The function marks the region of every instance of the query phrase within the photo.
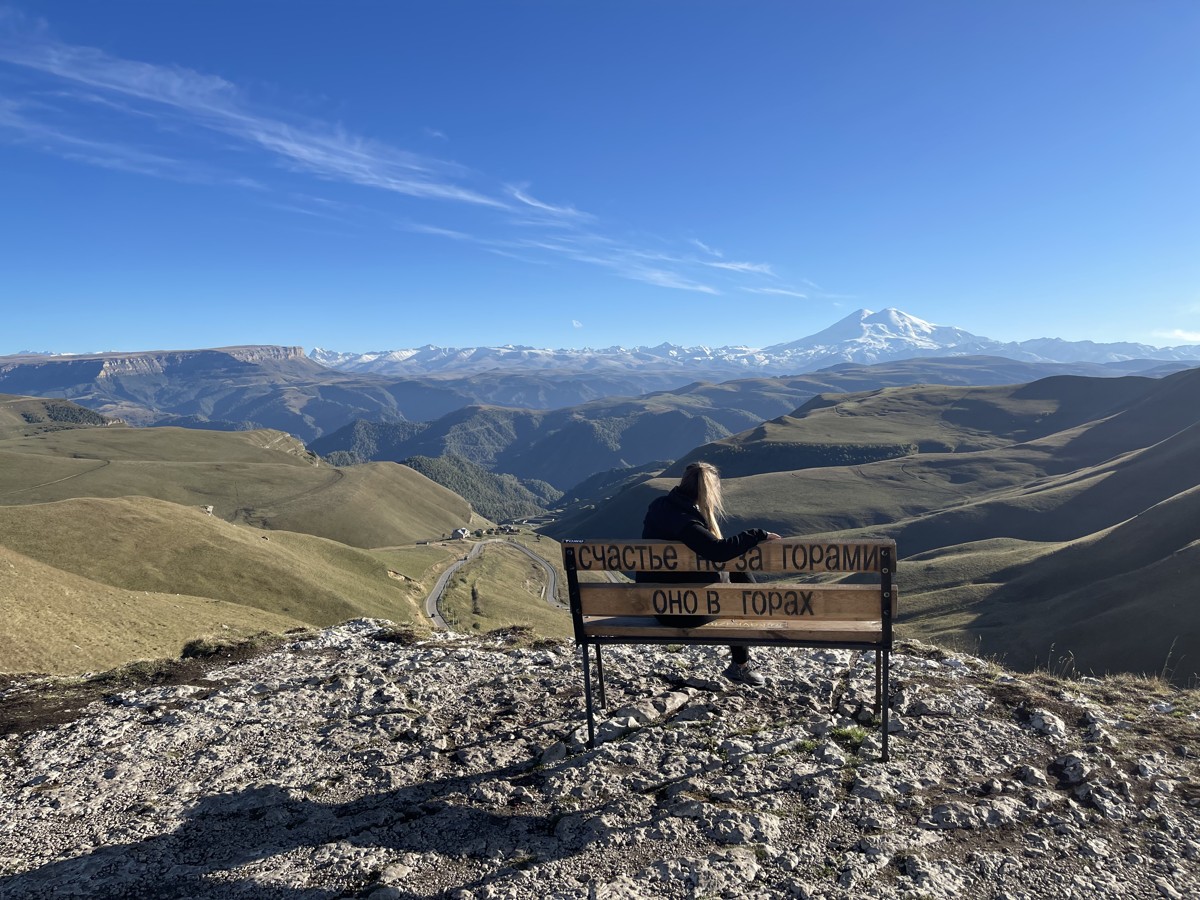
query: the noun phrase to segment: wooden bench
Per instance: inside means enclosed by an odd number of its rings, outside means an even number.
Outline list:
[[[887,687],[893,638],[892,623],[896,608],[895,541],[825,542],[791,538],[761,543],[742,556],[721,564],[703,559],[681,543],[651,540],[566,540],[562,546],[576,643],[582,650],[589,748],[594,747],[595,731],[589,646],[595,647],[600,706],[606,706],[601,648],[605,644],[713,644],[875,650],[875,714],[881,717],[883,761],[889,760]],[[581,572],[673,575],[690,572],[719,573],[723,571],[794,577],[756,583],[598,582],[580,581]],[[658,622],[655,615],[684,615],[713,617],[696,627],[680,628]],[[873,576],[868,584],[813,582],[812,575],[844,575],[863,572]],[[796,577],[810,577],[808,583],[792,580]]]

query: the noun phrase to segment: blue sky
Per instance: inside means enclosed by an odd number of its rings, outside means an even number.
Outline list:
[[[273,343],[355,350],[513,343],[554,348],[671,343],[763,346],[812,334],[857,308],[897,307],[927,320],[1010,341],[1042,336],[1169,345],[1200,343],[1200,8],[1193,0],[1138,2],[666,2],[323,2],[247,0],[0,3],[0,354],[26,349],[75,352]]]

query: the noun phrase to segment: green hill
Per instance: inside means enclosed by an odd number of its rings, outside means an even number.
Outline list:
[[[422,604],[428,584],[390,571],[387,557],[307,534],[272,532],[222,521],[199,510],[145,497],[109,499],[86,498],[0,508],[0,597],[7,612],[0,643],[27,644],[29,649],[4,658],[3,668],[63,671],[101,667],[149,653],[177,653],[182,641],[227,626],[235,631],[277,630],[302,624],[323,626],[366,615],[426,627]],[[82,649],[62,657],[38,655],[66,645],[66,637],[85,630],[93,635],[86,641],[71,637]],[[50,627],[66,630],[63,636],[40,633]],[[138,619],[138,604],[145,598],[145,618]]]
[[[1060,377],[1000,388],[911,387],[815,400],[793,414],[691,452],[663,477],[636,483],[596,510],[574,512],[549,529],[557,537],[635,537],[648,501],[674,483],[685,459],[710,459],[726,466],[726,498],[734,514],[726,530],[759,525],[788,535],[893,536],[906,558],[901,568],[902,626],[908,634],[935,638],[1026,666],[1069,654],[1085,670],[1160,671],[1174,644],[1175,677],[1182,680],[1200,671],[1200,608],[1183,600],[1189,588],[1183,564],[1195,556],[1200,447],[1200,370],[1189,370],[1161,379]],[[889,445],[908,448],[903,455],[871,462],[821,464],[820,450],[863,455]]]
[[[358,547],[390,546],[440,535],[469,522],[470,508],[463,499],[408,468],[386,462],[340,469],[322,463],[289,435],[275,431],[212,432],[175,428],[135,428],[111,427],[64,430],[0,440],[0,503],[41,503],[78,497],[146,496],[194,507],[213,505],[216,517],[270,528],[318,535]]]
[[[427,627],[422,604],[439,570],[454,557],[452,549],[411,546],[473,521],[468,502],[409,468],[391,463],[372,463],[344,471],[322,463],[296,439],[280,431],[217,432],[172,428],[128,428],[66,401],[3,397],[0,401],[0,602],[6,616],[0,627],[0,671],[76,672],[106,668],[143,656],[177,655],[185,641],[211,634],[226,638],[369,616]]]
[[[235,603],[190,595],[122,589],[56,568],[0,545],[0,598],[6,614],[0,620],[0,673],[35,672],[72,674],[109,669],[136,659],[178,656],[185,642],[207,634],[235,640],[262,631],[281,632],[304,624],[298,619]]]
[[[6,548],[66,572],[126,590],[207,597],[252,607],[312,624],[331,624],[362,615],[408,620],[418,615],[416,596],[387,574],[387,567],[369,552],[310,535],[285,532],[268,533],[208,516],[202,511],[142,496],[112,499],[82,498],[35,505],[0,507],[0,540]]]

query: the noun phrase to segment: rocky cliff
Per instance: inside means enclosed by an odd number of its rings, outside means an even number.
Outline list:
[[[198,350],[105,354],[95,357],[102,361],[101,378],[140,375],[156,375],[175,370],[194,372],[225,367],[232,361],[248,365],[258,365],[274,362],[308,362],[302,348],[266,345],[249,345],[208,350]]]
[[[87,697],[86,687],[28,679],[5,687],[0,745],[0,898],[85,897],[329,898],[924,897],[1191,897],[1200,893],[1200,744],[1196,692],[1170,692],[1158,682],[1016,676],[984,661],[908,644],[894,657],[892,762],[878,762],[879,742],[862,707],[873,694],[872,657],[847,651],[757,651],[769,686],[737,689],[720,679],[724,649],[613,648],[605,651],[610,705],[597,750],[585,751],[578,654],[569,646],[443,635],[418,643],[373,620],[294,637],[266,653],[208,668],[156,668],[158,684],[104,689],[94,703],[73,709],[63,696]]]

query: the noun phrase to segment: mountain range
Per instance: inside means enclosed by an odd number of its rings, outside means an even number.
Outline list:
[[[472,403],[427,423],[355,422],[310,442],[310,450],[342,462],[403,461],[412,456],[455,455],[487,469],[526,480],[544,481],[564,492],[600,472],[641,466],[653,460],[676,459],[697,446],[741,432],[771,418],[789,413],[816,396],[917,384],[980,385],[1026,383],[1049,375],[1106,372],[1114,376],[1126,367],[1140,368],[1145,363],[1081,364],[1021,363],[995,357],[920,358],[868,365],[846,364],[802,375],[736,379],[716,384],[699,381],[674,390],[652,392],[635,398],[608,398],[553,410],[523,409]],[[1151,363],[1153,371],[1173,370],[1179,363]]]
[[[688,347],[667,343],[652,347],[553,350],[509,345],[495,347],[445,348],[429,345],[413,349],[351,353],[315,348],[308,356],[326,366],[348,372],[381,374],[392,376],[552,370],[597,373],[619,371],[676,371],[697,378],[726,378],[749,375],[782,375],[813,371],[842,363],[872,364],[908,358],[988,355],[1035,363],[1117,363],[1131,360],[1200,361],[1200,345],[1159,348],[1137,343],[1102,343],[1043,338],[1008,343],[976,335],[956,327],[935,325],[891,307],[878,312],[861,308],[816,334],[759,349],[739,346],[713,347]]]
[[[999,345],[955,328],[931,325],[893,309],[874,314],[862,309],[816,335],[759,351],[656,348],[627,351],[537,351],[526,348],[408,351],[391,354],[418,374],[390,375],[327,368],[296,347],[236,347],[202,350],[61,356],[29,354],[0,358],[0,390],[15,394],[65,398],[134,425],[167,425],[230,431],[264,428],[290,432],[323,454],[341,454],[341,461],[396,461],[453,454],[474,465],[566,491],[598,473],[680,456],[696,445],[724,437],[793,410],[818,393],[852,391],[918,383],[985,384],[1029,382],[1050,375],[1165,374],[1187,366],[1187,348],[1159,350],[1141,345],[1099,345],[1052,341]],[[1001,346],[1037,361],[965,354],[983,346]],[[860,360],[793,375],[771,375],[771,368],[812,366],[833,360]],[[353,369],[361,364],[314,350],[314,357]],[[1053,355],[1075,362],[1046,362]]]

